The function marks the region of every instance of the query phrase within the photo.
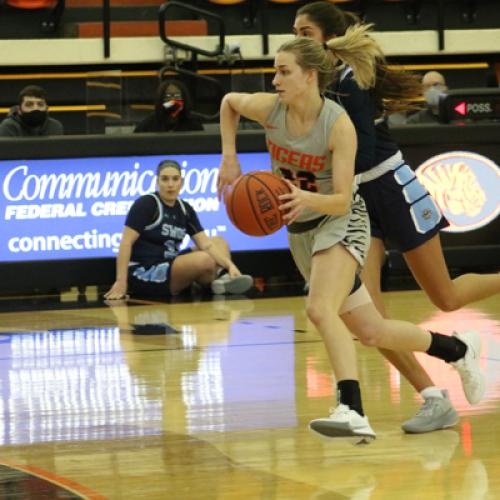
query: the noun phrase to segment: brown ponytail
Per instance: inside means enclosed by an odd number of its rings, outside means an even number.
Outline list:
[[[404,71],[391,69],[384,63],[379,63],[376,69],[376,78],[375,85],[373,89],[374,95],[379,111],[386,115],[399,112],[413,111],[423,109],[421,77],[417,74]]]

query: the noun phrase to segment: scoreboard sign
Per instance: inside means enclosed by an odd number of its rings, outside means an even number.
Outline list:
[[[478,89],[472,89],[450,90],[440,95],[439,102],[439,115],[440,121],[447,123],[447,122],[459,120],[480,120],[484,119],[495,120],[500,120],[500,88],[480,88]]]

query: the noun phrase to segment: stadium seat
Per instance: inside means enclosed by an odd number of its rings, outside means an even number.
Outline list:
[[[165,0],[110,0],[110,7],[141,7],[158,6],[165,2]],[[102,7],[103,0],[66,0],[66,8],[86,8],[95,7],[99,8]]]
[[[65,9],[65,0],[5,0],[5,5],[9,8],[15,10],[31,12],[38,17],[40,33],[44,34],[53,34],[56,32]]]
[[[159,36],[159,27],[157,21],[118,21],[110,23],[110,32],[112,37]],[[174,20],[165,22],[165,31],[168,36],[206,36],[208,33],[207,22],[204,20]],[[87,38],[102,37],[103,31],[102,23],[98,22],[78,23],[78,36],[81,38]]]
[[[257,12],[259,8],[258,0],[206,0],[208,5],[208,9],[215,7],[221,8],[238,6],[240,13],[238,17],[242,18],[243,25],[246,29],[254,26],[256,20]],[[220,10],[218,12],[220,15]],[[227,26],[228,28],[231,26]]]
[[[303,1],[301,0],[267,0],[272,3],[283,4],[294,4],[303,3]]]
[[[207,0],[211,3],[218,5],[236,5],[241,4],[246,2],[248,0]]]
[[[6,0],[6,4],[11,7],[15,8],[24,9],[38,9],[53,8],[57,4],[57,0]]]

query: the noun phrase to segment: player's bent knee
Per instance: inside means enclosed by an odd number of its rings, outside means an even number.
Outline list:
[[[453,295],[448,296],[439,296],[431,297],[432,303],[442,311],[445,312],[451,312],[460,309],[461,305],[457,297]]]
[[[309,320],[316,326],[320,324],[322,320],[325,316],[326,310],[326,303],[325,305],[314,302],[309,302],[306,306],[306,313]]]
[[[197,257],[197,267],[200,274],[202,274],[216,271],[216,262],[208,253],[204,252],[199,252],[199,254]]]
[[[352,332],[359,340],[364,346],[371,347],[375,347],[379,346],[383,334],[381,330],[375,325],[367,323],[357,327],[355,331]]]

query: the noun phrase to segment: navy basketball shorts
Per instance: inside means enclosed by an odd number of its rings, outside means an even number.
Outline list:
[[[170,289],[169,285],[171,269],[173,260],[149,265],[137,264],[129,266],[128,273],[128,287],[130,294],[140,296],[146,296],[165,297],[170,296]]]
[[[403,164],[371,181],[359,185],[359,191],[365,201],[370,220],[371,230],[371,236],[392,243],[401,253],[413,250],[432,238],[443,228],[449,225],[436,203],[408,165]]]
[[[168,260],[164,260],[157,263],[145,265],[146,264],[138,264],[130,265],[128,269],[128,287],[129,293],[139,296],[150,296],[163,297],[170,296],[170,276],[173,262],[177,257],[192,252],[193,248],[185,248],[175,257]]]

